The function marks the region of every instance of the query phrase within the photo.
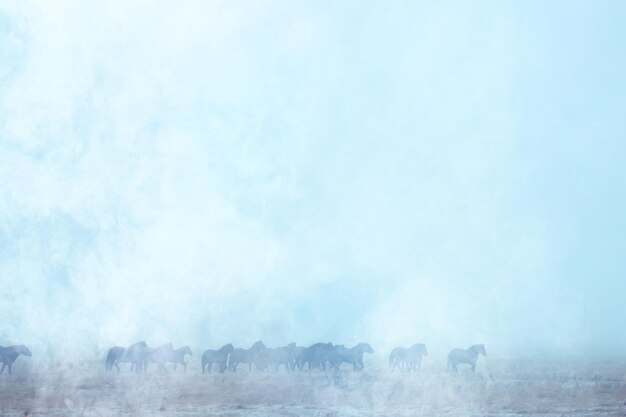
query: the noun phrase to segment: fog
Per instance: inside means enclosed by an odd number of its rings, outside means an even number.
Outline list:
[[[618,2],[344,2],[136,2],[0,2],[0,344],[27,344],[35,357],[99,357],[108,347],[146,340],[150,346],[168,342],[206,349],[228,343],[246,347],[260,338],[269,346],[329,341],[351,345],[366,340],[382,355],[394,346],[425,342],[435,358],[453,348],[484,342],[490,355],[506,357],[536,352],[579,354],[621,354],[626,347],[624,294],[626,269],[626,141],[626,55],[623,50],[625,6]]]

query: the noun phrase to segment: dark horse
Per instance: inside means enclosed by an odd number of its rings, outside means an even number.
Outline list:
[[[0,370],[0,374],[2,374],[5,368],[8,367],[8,373],[11,374],[12,372],[12,366],[18,356],[22,355],[30,357],[31,353],[28,348],[24,345],[14,345],[16,346],[0,347],[0,362],[2,362],[2,367]]]
[[[302,362],[308,364],[307,370],[317,369],[326,370],[327,363],[330,363],[331,368],[337,370],[343,360],[343,357],[331,343],[317,343],[305,348],[302,352]]]
[[[214,350],[208,349],[203,353],[201,361],[202,367],[202,372],[204,373],[206,369],[210,374],[213,363],[219,364],[220,368],[219,372],[222,373],[227,369],[227,364],[229,355],[234,349],[233,345],[229,343],[223,346],[218,350]]]
[[[454,372],[458,372],[457,365],[460,364],[467,364],[471,365],[472,372],[476,371],[475,370],[477,360],[480,354],[486,356],[487,354],[485,348],[483,344],[474,345],[467,349],[458,349],[458,348],[451,350],[448,356],[447,361],[447,365],[448,369]]]
[[[118,363],[131,363],[131,371],[138,373],[146,370],[150,351],[145,341],[141,341],[132,345],[127,348],[119,347],[120,346],[113,347],[109,350],[105,362],[106,371],[111,371],[114,365],[119,373],[120,369]]]
[[[248,364],[250,372],[252,370],[252,366],[257,354],[261,351],[266,349],[266,348],[262,341],[256,341],[249,349],[235,348],[231,353],[229,363],[229,367],[232,372],[236,372],[237,366],[241,363]]]
[[[367,343],[359,343],[359,344],[349,349],[344,347],[343,345],[335,346],[336,351],[341,355],[342,361],[353,365],[353,370],[357,371],[364,369],[363,357],[364,353],[374,353],[372,347]]]

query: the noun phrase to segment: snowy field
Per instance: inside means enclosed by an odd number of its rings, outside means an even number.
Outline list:
[[[475,375],[465,369],[457,375],[448,374],[441,366],[428,363],[420,374],[391,373],[380,358],[371,360],[363,372],[354,372],[345,368],[337,378],[321,372],[269,373],[248,373],[245,368],[236,374],[200,374],[198,363],[190,362],[188,373],[162,373],[153,368],[145,375],[133,375],[125,367],[120,374],[106,374],[101,363],[56,364],[44,366],[33,362],[23,361],[16,365],[13,375],[0,375],[0,416],[14,416],[28,414],[32,416],[106,416],[110,415],[133,416],[207,416],[216,415],[239,416],[351,416],[374,415],[405,416],[507,416],[520,415],[565,416],[626,415],[626,362],[620,360],[587,362],[563,361],[530,361],[492,360],[480,364]]]

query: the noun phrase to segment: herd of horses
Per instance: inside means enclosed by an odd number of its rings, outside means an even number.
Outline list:
[[[297,346],[293,343],[278,348],[266,348],[262,341],[257,341],[249,349],[234,348],[230,343],[217,350],[207,350],[203,353],[201,363],[203,372],[211,373],[214,364],[218,365],[220,373],[228,369],[235,373],[238,365],[242,363],[248,365],[250,371],[254,369],[260,371],[278,371],[281,366],[287,371],[302,370],[306,367],[307,371],[315,369],[324,370],[328,369],[338,370],[342,363],[348,363],[356,370],[364,369],[363,354],[375,352],[368,343],[361,343],[351,348],[330,343],[317,343],[308,347]]]
[[[189,346],[184,346],[175,350],[172,343],[168,343],[155,348],[148,347],[147,343],[143,341],[134,344],[126,348],[118,346],[109,349],[105,362],[106,371],[111,371],[114,366],[119,373],[119,363],[131,363],[131,370],[138,373],[143,372],[147,372],[148,363],[155,363],[161,370],[165,370],[165,365],[169,363],[174,363],[174,371],[178,365],[182,365],[186,372],[187,366],[185,359],[185,355],[193,355]]]
[[[294,343],[274,348],[267,348],[262,341],[257,341],[249,349],[235,348],[230,342],[218,349],[208,349],[203,352],[201,359],[202,373],[211,373],[215,367],[220,374],[227,371],[236,372],[240,364],[247,365],[249,371],[278,371],[282,368],[288,372],[299,370],[339,371],[342,364],[349,364],[355,372],[365,368],[363,358],[365,353],[375,353],[369,343],[360,343],[351,348],[330,343],[316,343],[308,347],[298,346]],[[145,342],[138,342],[126,348],[117,346],[110,349],[105,360],[105,366],[108,372],[115,366],[119,373],[119,362],[131,363],[131,371],[138,373],[147,371],[148,364],[156,363],[163,371],[167,363],[174,363],[174,372],[178,363],[186,369],[185,355],[192,355],[191,349],[187,346],[174,350],[171,343],[155,348],[148,347]],[[422,358],[428,354],[425,344],[419,343],[406,348],[399,347],[392,350],[389,357],[389,365],[392,371],[415,372],[421,369]],[[458,364],[468,364],[474,373],[479,355],[486,355],[485,345],[471,345],[468,349],[452,349],[447,356],[447,369],[453,372],[458,372]]]
[[[349,364],[355,372],[365,368],[363,358],[365,353],[375,353],[368,343],[360,343],[351,348],[330,343],[316,343],[308,347],[298,346],[294,343],[275,348],[267,348],[262,341],[257,341],[248,349],[236,348],[231,344],[227,344],[218,349],[208,349],[203,352],[201,359],[202,373],[211,373],[215,366],[220,374],[227,371],[236,372],[239,365],[243,364],[248,366],[248,371],[279,371],[282,367],[288,372],[299,370],[339,371],[342,364]],[[155,348],[142,341],[125,348],[120,346],[110,347],[105,360],[106,371],[120,370],[120,364],[129,363],[131,372],[146,373],[150,364],[154,364],[163,372],[167,371],[166,365],[174,364],[174,373],[178,365],[182,366],[186,373],[187,367],[186,356],[192,356],[192,351],[188,345],[175,349],[171,342]],[[421,369],[422,358],[428,354],[425,344],[419,343],[406,348],[399,347],[392,350],[389,356],[389,365],[392,371],[415,372]],[[458,364],[468,364],[473,373],[480,355],[487,355],[484,345],[478,344],[465,349],[452,349],[447,356],[447,370],[458,373]],[[1,375],[7,366],[10,375],[12,371],[12,365],[20,355],[31,356],[30,350],[24,344],[5,347],[0,346]]]

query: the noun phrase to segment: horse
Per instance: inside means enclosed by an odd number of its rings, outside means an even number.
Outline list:
[[[478,358],[480,354],[487,356],[485,348],[483,344],[476,344],[478,345],[473,345],[467,349],[462,349],[456,348],[451,350],[447,358],[447,369],[458,373],[457,364],[467,364],[471,365],[472,372],[475,372],[476,363]]]
[[[257,341],[249,349],[235,348],[231,353],[229,363],[229,367],[232,372],[236,372],[237,366],[241,363],[246,363],[249,367],[249,371],[251,371],[254,362],[257,354],[261,351],[266,349],[266,348],[262,341]]]
[[[125,350],[124,355],[126,361],[131,363],[131,371],[138,373],[147,371],[147,365],[149,357],[150,350],[145,341],[142,341],[131,345]]]
[[[185,360],[185,355],[193,355],[190,347],[186,345],[173,351],[170,362],[174,362],[174,373],[178,364],[184,365],[184,372],[186,372],[187,366]]]
[[[308,363],[308,371],[315,369],[320,369],[325,371],[327,363],[330,363],[331,367],[335,369],[338,369],[343,359],[342,355],[336,350],[332,343],[316,343],[304,349],[302,354],[303,362]]]
[[[219,372],[222,373],[227,369],[227,365],[228,359],[230,354],[234,349],[233,345],[229,343],[223,346],[218,350],[213,350],[209,349],[205,350],[202,356],[201,362],[202,366],[202,372],[205,373],[205,367],[210,374],[213,363],[216,363],[220,365],[220,369]]]
[[[302,352],[302,362],[307,364],[307,370],[309,371],[313,369],[321,368],[322,364],[321,365],[322,359],[321,361],[322,352],[320,351],[325,351],[329,345],[332,346],[332,343],[324,343],[320,342],[304,348]]]
[[[391,351],[389,358],[389,364],[392,368],[392,373],[396,368],[398,366],[402,372],[404,369],[405,360],[407,353],[407,349],[402,347],[396,347]]]
[[[293,349],[296,347],[296,343],[291,343],[286,346],[278,347],[275,349],[268,349],[269,359],[270,366],[276,371],[279,371],[280,365],[284,365],[287,372],[292,371],[295,366],[295,361],[293,353]]]
[[[421,368],[421,361],[423,356],[428,356],[425,344],[417,343],[408,348],[398,347],[393,349],[389,357],[389,364],[392,368],[392,373],[398,366],[401,371],[406,371],[410,372]]]
[[[149,354],[149,349],[145,341],[141,341],[132,345],[127,348],[116,346],[109,349],[105,362],[105,367],[107,371],[111,371],[114,365],[119,373],[120,370],[118,363],[131,363],[131,372],[139,373],[143,370],[145,373]]]
[[[32,355],[29,349],[24,345],[14,345],[12,346],[4,347],[0,347],[0,360],[2,363],[2,367],[0,370],[0,374],[2,374],[5,368],[8,367],[8,372],[10,376],[12,373],[12,366],[16,359],[21,355],[31,357]]]
[[[407,349],[404,359],[408,372],[416,371],[421,369],[421,362],[423,357],[428,355],[426,347],[424,344],[419,343],[413,345]]]
[[[342,345],[335,346],[335,350],[341,355],[342,361],[353,365],[353,370],[357,371],[364,369],[363,357],[364,353],[374,353],[373,349],[369,344],[365,343],[361,343],[351,348],[346,348]]]
[[[108,372],[112,371],[113,366],[117,367],[118,374],[120,370],[118,363],[123,362],[130,362],[123,359],[125,359],[124,355],[126,348],[119,346],[114,347],[110,348],[107,354],[105,361],[105,368]]]

